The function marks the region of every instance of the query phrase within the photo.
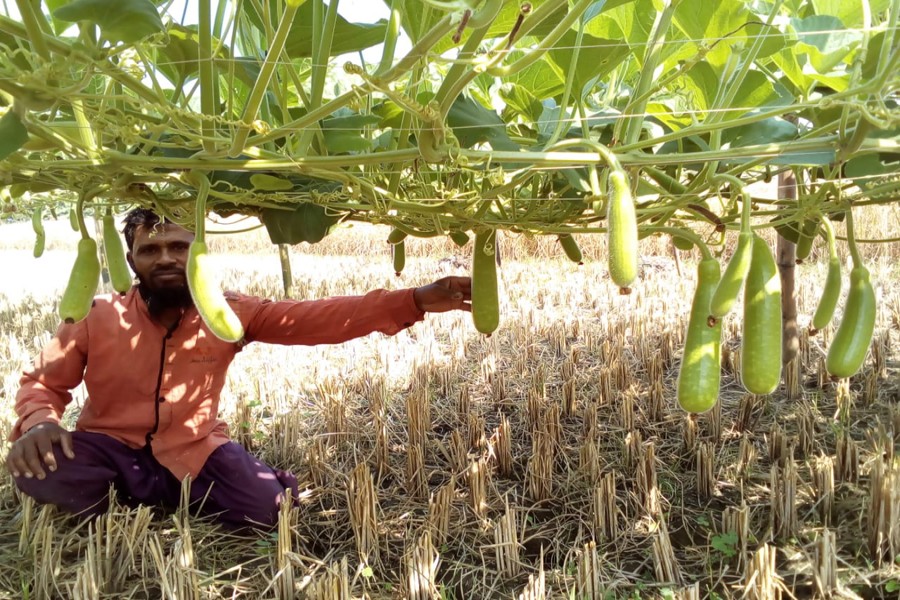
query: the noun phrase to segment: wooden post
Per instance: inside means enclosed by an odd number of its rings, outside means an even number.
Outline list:
[[[782,311],[783,341],[782,354],[783,364],[787,365],[796,358],[799,350],[799,335],[797,323],[797,306],[795,292],[795,275],[796,259],[795,244],[779,235],[777,239],[777,259],[782,289]],[[779,174],[778,181],[778,197],[784,199],[797,199],[797,184],[793,171],[788,170]]]
[[[281,265],[281,269],[283,282],[284,295],[286,298],[290,298],[292,294],[293,283],[289,252],[289,248],[287,244],[279,244],[278,248]]]

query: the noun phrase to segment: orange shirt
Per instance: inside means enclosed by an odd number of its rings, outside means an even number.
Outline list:
[[[150,442],[154,457],[180,480],[189,475],[195,478],[212,451],[229,440],[225,422],[217,418],[220,395],[226,379],[226,370],[243,345],[254,341],[290,345],[336,344],[377,331],[391,336],[423,319],[424,313],[415,306],[412,289],[394,291],[376,290],[363,296],[341,297],[309,301],[272,301],[229,292],[225,296],[245,327],[245,339],[240,343],[226,343],[211,333],[194,307],[186,309],[178,325],[170,332],[152,318],[136,286],[125,295],[98,296],[87,318],[75,324],[61,324],[53,340],[42,350],[32,370],[23,374],[15,405],[19,418],[10,437],[13,441],[39,422],[58,422],[72,397],[70,391],[83,380],[89,393],[76,424],[76,430],[103,433],[137,449]]]

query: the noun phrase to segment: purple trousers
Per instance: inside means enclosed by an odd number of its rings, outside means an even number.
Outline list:
[[[14,480],[20,490],[41,504],[52,504],[66,512],[82,516],[100,515],[108,509],[110,484],[114,487],[121,502],[129,506],[144,504],[173,509],[179,504],[181,484],[166,468],[159,464],[148,449],[134,449],[106,435],[95,433],[74,431],[72,435],[75,457],[69,460],[55,443],[54,450],[58,467],[55,472],[46,471],[45,479],[19,477]],[[291,473],[273,469],[249,454],[237,443],[230,442],[215,449],[196,478],[191,482],[190,497],[192,512],[214,517],[228,527],[254,526],[270,528],[277,524],[279,507],[287,489],[297,498],[297,480]]]

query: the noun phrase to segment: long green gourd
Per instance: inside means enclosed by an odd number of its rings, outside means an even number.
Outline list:
[[[777,387],[781,377],[782,361],[782,326],[781,283],[774,257],[767,243],[760,236],[755,236],[753,242],[752,260],[745,286],[743,334],[741,349],[741,377],[744,387],[751,393],[760,395],[772,393]]]
[[[496,229],[486,228],[476,232],[472,268],[472,314],[474,325],[479,332],[489,335],[499,326],[499,304],[496,259]]]
[[[826,360],[826,369],[833,377],[846,378],[858,373],[864,361],[873,336],[877,309],[875,292],[870,279],[870,273],[863,264],[856,243],[853,224],[852,211],[847,210],[847,227],[848,241],[854,265],[850,275],[850,286],[842,319],[829,348]]]
[[[83,207],[86,200],[93,193],[89,192],[81,195],[75,209],[80,232],[82,236],[77,245],[77,255],[69,279],[58,308],[59,315],[65,323],[75,323],[85,318],[91,309],[96,292],[99,285],[101,269],[97,244],[89,235],[84,220]]]
[[[196,307],[203,320],[212,333],[226,342],[237,342],[244,337],[243,325],[226,300],[216,281],[205,241],[205,226],[206,202],[210,187],[209,181],[205,174],[193,171],[189,176],[189,180],[197,186],[195,240],[190,244],[186,273],[190,291]]]
[[[677,382],[677,397],[680,405],[684,410],[694,413],[702,413],[713,407],[718,399],[721,373],[721,320],[710,327],[707,322],[709,304],[720,278],[720,266],[718,260],[710,256],[701,261],[698,267],[698,281],[693,301],[685,339],[683,356]]]
[[[840,295],[842,286],[841,275],[841,262],[837,252],[833,227],[829,219],[822,217],[822,223],[829,251],[829,261],[826,279],[821,296],[812,320],[813,334],[827,327],[833,318]]]
[[[110,279],[113,289],[122,295],[128,292],[132,286],[133,280],[126,258],[121,238],[115,226],[113,214],[109,211],[103,216],[102,223],[103,243],[106,256]]]
[[[710,322],[720,319],[730,312],[749,273],[753,254],[754,238],[750,225],[751,201],[749,193],[745,190],[743,185],[737,178],[727,177],[733,185],[738,186],[742,197],[742,207],[741,226],[737,246],[711,299],[709,308]]]

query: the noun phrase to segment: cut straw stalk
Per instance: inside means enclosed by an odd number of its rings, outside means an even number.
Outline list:
[[[900,551],[900,471],[897,467],[886,465],[883,459],[879,458],[874,461],[869,477],[869,491],[867,517],[868,541],[869,556],[877,567],[891,563]]]
[[[512,442],[512,434],[509,419],[505,414],[500,414],[500,423],[493,436],[494,444],[494,450],[497,461],[498,471],[501,476],[508,477],[512,472],[513,465]]]
[[[347,498],[350,516],[351,527],[353,531],[357,551],[360,561],[366,564],[378,563],[379,558],[377,522],[379,510],[377,495],[369,468],[364,464],[358,464],[350,474],[347,490]]]
[[[835,498],[835,462],[831,456],[821,456],[811,464],[813,494],[819,517],[823,525],[827,526],[831,525]]]
[[[722,531],[725,533],[730,533],[735,535],[736,539],[735,549],[736,553],[735,561],[738,568],[745,564],[747,552],[748,543],[750,539],[749,518],[749,509],[744,501],[739,507],[726,507],[722,516]]]
[[[798,526],[797,503],[797,483],[798,477],[796,465],[792,458],[785,462],[783,469],[773,464],[770,473],[770,488],[771,492],[770,523],[773,534],[777,539],[789,539],[796,535]]]
[[[603,474],[598,487],[594,488],[592,498],[592,522],[594,530],[594,538],[599,541],[605,541],[614,542],[618,537],[621,512],[616,492],[617,482],[617,472]]]
[[[453,500],[456,494],[456,479],[454,475],[448,483],[440,487],[432,496],[429,502],[428,523],[433,541],[439,545],[444,543],[449,533]]]
[[[519,540],[520,536],[518,529],[515,510],[511,509],[507,501],[505,513],[497,522],[494,527],[494,548],[498,571],[505,577],[514,577],[518,575],[521,569],[520,550]]]
[[[783,584],[776,570],[776,548],[769,544],[765,544],[754,553],[745,570],[743,586],[744,590],[744,597],[748,600],[780,600],[782,596]]]
[[[535,433],[531,456],[526,469],[526,477],[529,494],[534,501],[539,502],[551,499],[553,491],[553,465],[555,457],[555,445],[553,436],[544,429]]]
[[[683,582],[683,578],[680,567],[674,553],[664,516],[660,515],[657,520],[655,526],[655,534],[653,538],[653,547],[654,569],[658,583],[672,583],[679,585]]]
[[[488,507],[487,493],[490,477],[490,471],[486,460],[482,458],[470,463],[468,471],[469,503],[470,507],[477,516],[482,517],[485,515]]]
[[[308,591],[308,597],[312,600],[351,600],[349,569],[348,557],[344,556],[339,563],[335,562],[328,565],[323,574],[315,578]]]
[[[578,556],[576,579],[576,589],[577,597],[592,600],[603,600],[606,596],[607,589],[603,581],[604,577],[598,550],[595,542],[592,541],[584,545]]]
[[[415,540],[408,551],[406,559],[408,588],[408,596],[410,600],[433,600],[440,597],[437,587],[437,572],[440,562],[440,556],[433,545],[430,533],[426,531],[422,536]]]
[[[838,590],[838,566],[837,562],[838,552],[836,545],[836,537],[834,532],[826,528],[820,532],[815,544],[814,559],[814,572],[816,588],[823,598],[831,598]]]

